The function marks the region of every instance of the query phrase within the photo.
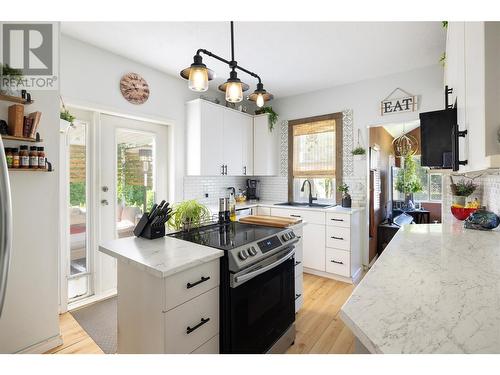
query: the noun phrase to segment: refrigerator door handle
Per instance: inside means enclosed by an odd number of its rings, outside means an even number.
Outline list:
[[[7,279],[11,256],[12,240],[12,212],[10,188],[9,174],[1,135],[0,137],[0,319],[2,314],[5,298],[7,283]]]

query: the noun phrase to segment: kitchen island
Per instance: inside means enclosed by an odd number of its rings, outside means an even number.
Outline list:
[[[117,274],[118,353],[219,353],[219,258],[225,254],[220,250],[169,237],[150,240],[142,238],[129,237],[102,243],[99,250],[117,259]]]
[[[450,223],[436,224],[409,225],[402,227],[341,309],[341,318],[356,336],[356,352],[383,353],[500,353],[500,231],[486,232],[464,229],[463,222],[454,221]]]

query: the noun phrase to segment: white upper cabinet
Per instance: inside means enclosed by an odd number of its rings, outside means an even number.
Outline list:
[[[266,114],[254,116],[254,146],[253,151],[254,157],[253,174],[257,176],[272,176],[278,174],[279,166],[279,148],[278,129],[269,130],[268,115]]]
[[[498,142],[498,132],[500,128],[500,71],[500,22],[449,22],[447,34],[445,81],[448,86],[453,88],[452,103],[457,99],[457,118],[460,130],[467,130],[468,134],[465,139],[460,138],[460,160],[468,160],[468,165],[459,167],[461,171],[475,171],[490,168],[500,167],[500,142]]]
[[[252,116],[201,99],[197,99],[186,103],[186,142],[187,148],[186,152],[187,164],[186,171],[187,175],[203,175],[207,176],[224,175],[239,176],[252,175],[253,163],[253,121]]]

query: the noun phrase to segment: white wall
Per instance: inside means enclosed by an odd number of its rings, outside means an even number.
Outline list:
[[[44,141],[46,156],[53,164],[55,171],[51,173],[9,172],[12,194],[13,222],[13,245],[11,263],[8,279],[6,299],[4,311],[0,320],[0,353],[13,353],[50,339],[59,339],[58,308],[58,246],[59,224],[58,174],[59,146],[59,91],[31,91],[35,103],[26,107],[24,111],[30,113],[36,111],[42,112],[39,132]],[[13,103],[0,102],[0,119],[7,119],[7,107]],[[21,142],[5,141],[5,147],[18,147]],[[56,37],[57,42],[58,25],[54,24]]]
[[[200,96],[187,88],[187,82],[179,78],[171,76],[141,64],[64,35],[61,36],[61,93],[66,103],[120,114],[165,122],[172,125],[169,143],[169,194],[171,199],[181,200],[183,196],[183,183],[185,155],[185,102]],[[150,86],[150,96],[147,102],[141,105],[135,105],[128,102],[122,97],[119,87],[120,78],[127,72],[136,72],[143,76]],[[216,92],[208,92],[204,95],[221,98],[220,94]],[[190,63],[191,56],[186,56],[186,66]]]
[[[279,116],[279,121],[296,119],[338,112],[352,108],[354,129],[353,131],[354,141],[356,147],[358,129],[361,130],[363,145],[366,149],[368,145],[368,127],[384,124],[405,122],[419,119],[419,112],[423,112],[444,109],[443,69],[440,65],[436,65],[425,68],[345,85],[323,90],[274,100],[271,104]],[[400,114],[380,116],[380,102],[397,87],[401,88],[419,97],[418,111]],[[365,195],[365,204],[360,204],[366,206],[367,186],[367,159],[365,159],[365,167],[360,168],[355,165],[355,173],[350,180],[346,179],[348,184],[355,181],[364,181]],[[274,177],[277,182],[285,183],[285,179],[281,177]],[[365,236],[368,236],[368,219],[366,220]],[[368,252],[364,251],[364,263],[366,264]],[[262,186],[262,190],[266,190],[266,178]]]

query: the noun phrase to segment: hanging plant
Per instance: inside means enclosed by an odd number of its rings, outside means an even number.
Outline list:
[[[366,153],[366,149],[360,146],[356,147],[356,148],[352,150],[352,155],[365,155]]]
[[[62,98],[62,96],[60,96],[60,100],[62,108],[61,107],[60,114],[60,119],[63,120],[67,121],[72,124],[76,117],[70,113],[68,109],[65,106],[65,104]]]
[[[270,106],[267,107],[263,107],[256,110],[255,113],[256,115],[263,114],[267,113],[269,116],[268,115],[269,126],[269,130],[272,131],[274,127],[274,126],[278,120],[278,114],[273,110],[274,109]]]

